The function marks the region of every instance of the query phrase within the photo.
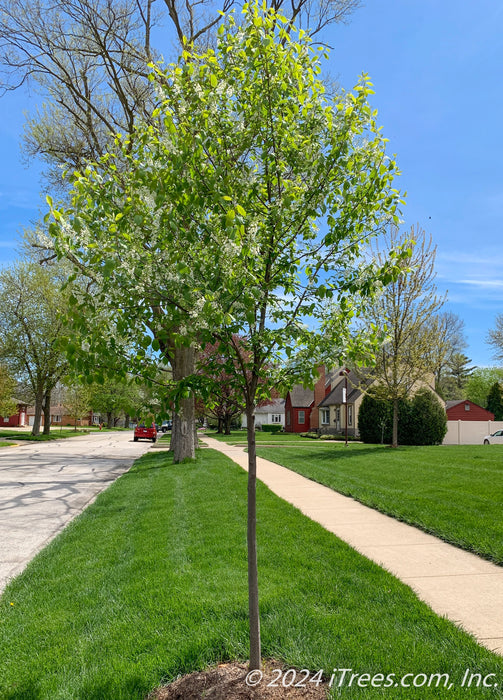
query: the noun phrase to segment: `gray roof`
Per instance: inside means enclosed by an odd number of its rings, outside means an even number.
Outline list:
[[[301,385],[296,385],[289,391],[290,395],[292,407],[297,408],[307,408],[311,406],[314,401],[314,389],[305,388]]]
[[[343,396],[343,389],[345,385],[344,377],[340,377],[340,380],[331,392],[320,402],[319,407],[325,407],[333,405],[341,405],[344,403]],[[354,403],[355,400],[361,396],[362,392],[358,387],[362,380],[351,370],[348,376],[348,382],[347,386],[348,392],[347,399],[347,403]]]
[[[459,404],[464,402],[466,400],[448,400],[450,401],[446,401],[446,409],[449,409]]]
[[[283,414],[285,411],[285,399],[273,399],[265,405],[257,406],[255,410],[255,414],[269,414],[267,413]]]

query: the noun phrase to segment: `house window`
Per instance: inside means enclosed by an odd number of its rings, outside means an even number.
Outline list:
[[[271,414],[271,422],[274,423],[281,423],[281,414]]]
[[[305,411],[302,410],[298,412],[298,423],[300,424],[304,424],[305,422]]]
[[[353,407],[352,405],[348,405],[347,407],[348,415],[348,426],[352,426],[353,424]]]
[[[335,411],[335,421],[339,423],[340,423],[341,416],[339,415],[341,414],[340,407],[337,407]]]
[[[465,406],[465,411],[470,411],[470,404],[466,403]]]
[[[53,418],[53,422],[56,423],[60,423],[61,421],[61,415],[54,415]]]
[[[330,422],[330,409],[326,408],[325,408],[321,410],[322,418],[322,425],[328,425]]]
[[[8,416],[4,416],[3,419],[4,422],[9,422],[9,418]]]

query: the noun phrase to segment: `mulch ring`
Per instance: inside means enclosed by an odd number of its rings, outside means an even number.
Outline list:
[[[313,673],[306,677],[307,671],[293,670],[273,658],[263,662],[261,675],[256,670],[248,679],[247,684],[248,667],[247,663],[231,662],[214,667],[201,672],[195,672],[180,678],[168,685],[158,688],[149,695],[147,700],[215,700],[278,700],[291,699],[326,700],[328,692],[328,681],[308,682],[313,677]],[[303,687],[293,687],[296,683]]]

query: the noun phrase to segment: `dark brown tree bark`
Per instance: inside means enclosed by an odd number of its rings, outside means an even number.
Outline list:
[[[43,435],[49,435],[51,426],[51,389],[47,389],[44,395],[43,406],[44,423],[43,430]]]
[[[35,409],[34,420],[32,429],[31,434],[34,436],[38,436],[40,433],[40,429],[42,413],[43,408],[44,392],[42,383],[40,383],[37,389],[35,400]]]

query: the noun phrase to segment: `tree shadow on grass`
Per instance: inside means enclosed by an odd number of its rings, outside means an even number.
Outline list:
[[[305,460],[312,458],[318,462],[350,459],[373,456],[377,454],[381,454],[384,450],[392,450],[388,445],[380,445],[370,446],[353,450],[350,443],[347,448],[341,449],[340,445],[334,446],[333,450],[328,449],[320,450],[313,446],[312,450],[304,448],[298,456]],[[257,444],[257,452],[258,456],[264,456],[260,453],[261,447]],[[263,449],[272,449],[263,447]],[[396,448],[393,452],[395,454]]]

